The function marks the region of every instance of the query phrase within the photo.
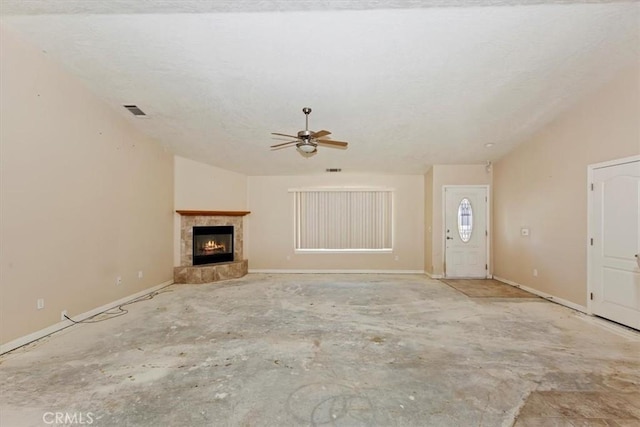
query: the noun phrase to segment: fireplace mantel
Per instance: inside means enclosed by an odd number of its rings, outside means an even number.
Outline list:
[[[177,213],[183,216],[243,216],[248,215],[251,211],[215,211],[193,210],[176,210]]]

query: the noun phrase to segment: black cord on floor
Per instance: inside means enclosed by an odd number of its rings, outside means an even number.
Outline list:
[[[86,319],[79,321],[75,321],[65,314],[64,317],[75,324],[92,323],[97,323],[113,319],[114,318],[122,316],[128,313],[129,311],[123,308],[129,305],[139,302],[153,299],[156,295],[168,292],[172,292],[172,290],[162,290],[171,285],[168,285],[156,291],[155,291],[119,305],[118,306],[100,313],[98,313]],[[94,320],[90,320],[102,315],[107,315],[108,317],[102,319]],[[113,310],[118,310],[115,312],[110,312]]]

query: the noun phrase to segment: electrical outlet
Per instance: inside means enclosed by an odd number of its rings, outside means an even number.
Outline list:
[[[394,259],[395,261],[399,261],[399,256],[395,256]]]
[[[43,298],[39,298],[38,300],[37,298],[37,309],[40,310],[44,308],[44,300]]]
[[[122,277],[120,276],[119,275],[116,279],[116,285],[122,285]]]
[[[533,276],[536,277],[538,276],[538,270],[534,268],[533,271]]]
[[[141,270],[139,271],[138,272],[138,278],[141,279],[143,278],[143,271]]]
[[[61,313],[61,319],[62,321],[67,320],[65,316],[67,316],[67,310],[63,310]]]
[[[521,228],[521,235],[524,236],[529,236],[529,229],[527,228]]]

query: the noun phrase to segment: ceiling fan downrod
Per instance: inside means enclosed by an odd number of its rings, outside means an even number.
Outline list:
[[[298,132],[298,136],[303,138],[304,139],[310,139],[311,133],[309,130],[308,126],[309,114],[311,113],[312,109],[308,107],[304,107],[302,110],[305,115],[305,131],[302,131]]]

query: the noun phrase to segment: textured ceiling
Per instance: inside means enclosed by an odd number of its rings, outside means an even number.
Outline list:
[[[155,0],[149,1],[129,0],[2,0],[0,4],[4,10],[0,13],[9,14],[117,14],[144,13],[208,13],[231,12],[263,12],[313,10],[351,10],[444,7],[485,7],[511,5],[557,4],[580,3],[602,3],[625,2],[621,0],[604,1],[600,0]]]
[[[0,0],[1,23],[43,50],[77,77],[142,131],[150,135],[179,155],[250,175],[319,173],[336,166],[346,172],[423,173],[431,164],[478,163],[496,159],[640,57],[640,3],[634,2],[448,1],[162,1]],[[292,148],[270,151],[268,146],[284,140],[271,138],[270,132],[296,133],[305,126],[301,108],[311,106],[310,129],[329,129],[336,139],[351,142],[347,151],[321,147],[317,155],[305,159]],[[150,116],[143,119],[133,118],[121,105],[136,104]]]

